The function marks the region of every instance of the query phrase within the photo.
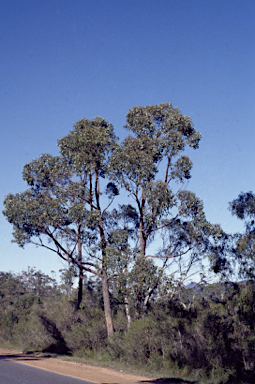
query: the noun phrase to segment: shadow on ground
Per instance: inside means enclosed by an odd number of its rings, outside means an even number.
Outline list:
[[[49,355],[41,354],[37,356],[36,356],[34,352],[26,352],[26,353],[8,354],[0,355],[0,359],[11,359],[17,361],[36,361],[49,358],[53,356]]]
[[[138,383],[151,384],[195,384],[199,382],[195,381],[191,381],[177,378],[161,378],[159,379],[154,379],[147,381],[141,381]]]
[[[162,378],[160,379],[156,379],[141,381],[140,381],[136,383],[153,384],[195,384],[199,382],[195,381],[189,381],[177,378]],[[113,384],[121,384],[119,383],[110,383]],[[100,383],[103,384],[110,384],[108,383]]]

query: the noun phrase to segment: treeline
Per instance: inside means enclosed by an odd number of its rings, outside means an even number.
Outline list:
[[[142,366],[155,373],[166,372],[170,375],[177,372],[188,375],[199,382],[216,383],[237,382],[254,382],[255,324],[255,283],[247,281],[237,284],[226,283],[208,284],[194,284],[191,288],[184,287],[172,296],[171,290],[166,294],[159,291],[150,302],[146,312],[138,319],[135,315],[135,303],[130,307],[132,320],[129,326],[124,303],[112,289],[111,302],[113,310],[114,335],[109,341],[104,319],[103,295],[100,280],[84,280],[82,307],[77,311],[76,304],[77,288],[70,287],[69,270],[62,271],[62,282],[58,284],[53,278],[33,269],[18,274],[0,272],[0,340],[2,345],[19,345],[25,350],[31,350],[73,355],[83,357],[117,360],[130,365]]]

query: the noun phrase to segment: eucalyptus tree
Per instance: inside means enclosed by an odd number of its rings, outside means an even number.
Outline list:
[[[238,270],[240,277],[244,278],[248,278],[254,280],[255,276],[255,194],[250,191],[245,193],[244,192],[240,193],[238,197],[229,203],[229,208],[232,214],[238,218],[244,221],[245,231],[241,234],[235,234],[232,238],[232,253],[234,256],[234,260],[237,260],[238,264]]]
[[[46,248],[56,253],[60,258],[77,266],[80,272],[78,296],[78,307],[82,299],[82,283],[83,271],[91,273],[100,277],[102,282],[105,314],[108,334],[110,337],[113,333],[113,327],[110,304],[108,280],[109,251],[107,247],[107,235],[106,230],[108,209],[119,191],[113,183],[108,183],[105,187],[105,196],[103,196],[107,202],[102,206],[102,191],[99,180],[106,177],[109,157],[115,148],[117,139],[113,131],[113,126],[100,117],[91,120],[85,119],[78,121],[68,135],[58,141],[61,155],[57,157],[45,154],[24,166],[23,177],[29,187],[26,191],[14,195],[10,194],[6,197],[4,214],[13,227],[14,241],[22,247],[29,243]]]
[[[139,106],[131,108],[127,114],[127,122],[125,126],[132,134],[126,137],[122,143],[113,153],[110,160],[111,176],[121,187],[125,188],[135,205],[139,226],[139,258],[157,257],[163,260],[162,272],[171,259],[180,257],[182,252],[191,256],[190,260],[195,260],[194,255],[190,251],[195,247],[199,248],[200,240],[211,236],[213,228],[206,221],[201,200],[197,198],[195,194],[186,190],[186,184],[191,176],[192,161],[184,152],[187,147],[197,149],[202,135],[194,128],[190,117],[183,115],[178,108],[174,108],[171,103],[164,103],[157,105],[151,105],[143,107]],[[164,251],[156,255],[150,255],[146,253],[149,242],[154,239],[156,234],[168,229],[168,240],[174,240],[171,246],[164,246]],[[152,288],[148,289],[148,297],[158,284],[161,274],[159,274],[159,278]],[[201,239],[196,240],[197,236]]]
[[[154,236],[155,232],[175,221],[182,213],[182,207],[180,199],[180,192],[183,188],[184,182],[190,178],[190,171],[192,167],[192,163],[188,156],[182,154],[186,147],[198,148],[201,134],[194,129],[191,119],[183,114],[169,103],[131,108],[127,114],[127,123],[125,127],[133,132],[134,136],[127,136],[120,147],[112,154],[111,159],[112,174],[121,186],[125,188],[135,201],[139,219],[139,233],[140,255],[145,257],[147,244],[150,238]],[[174,215],[169,219],[170,212],[174,210]],[[159,173],[159,179],[155,178]],[[173,188],[177,185],[177,190]]]

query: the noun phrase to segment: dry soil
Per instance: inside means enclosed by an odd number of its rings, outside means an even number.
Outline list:
[[[116,384],[136,384],[149,383],[151,384],[155,382],[153,379],[124,373],[123,372],[89,365],[62,360],[58,358],[48,357],[43,355],[33,354],[28,354],[13,350],[0,348],[0,358],[4,358],[24,364],[61,374],[97,383]]]
[[[120,371],[79,363],[63,360],[42,354],[34,353],[25,353],[15,350],[0,348],[0,359],[2,358],[7,359],[38,368],[68,376],[85,380],[99,384],[194,384],[198,381],[188,381],[176,378],[163,378],[159,379],[155,378],[148,378],[136,375],[128,374]]]

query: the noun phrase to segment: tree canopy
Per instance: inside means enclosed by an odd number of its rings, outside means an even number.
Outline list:
[[[147,241],[160,228],[170,225],[179,215],[169,215],[172,209],[177,206],[180,199],[180,190],[184,200],[184,194],[180,186],[175,190],[173,184],[181,184],[191,177],[190,173],[192,163],[188,156],[181,154],[187,146],[197,149],[201,135],[194,128],[190,118],[184,115],[169,103],[163,103],[159,105],[152,105],[145,107],[132,107],[127,114],[127,122],[125,127],[135,135],[126,137],[120,147],[114,152],[110,159],[111,175],[134,199],[139,217],[140,234],[140,255],[145,256]],[[160,174],[158,180],[156,174]]]

